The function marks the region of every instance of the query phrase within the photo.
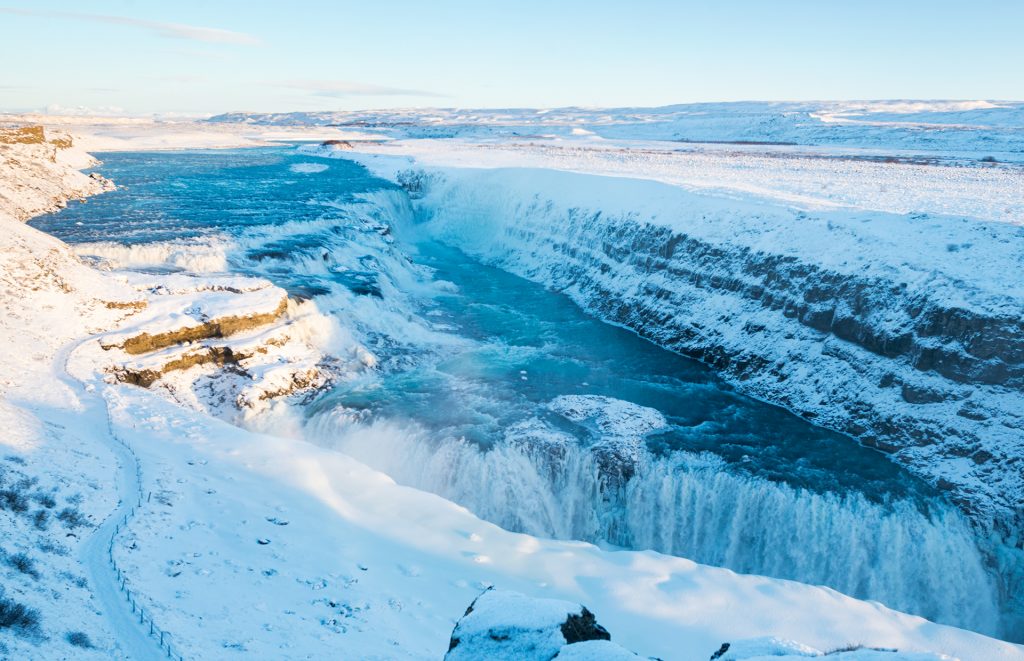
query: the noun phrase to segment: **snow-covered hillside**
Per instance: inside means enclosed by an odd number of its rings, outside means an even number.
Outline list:
[[[963,101],[870,101],[866,102],[750,102],[690,104],[648,108],[461,109],[447,109],[272,113],[228,113],[210,118],[210,123],[281,126],[329,126],[377,133],[396,138],[516,139],[595,136],[603,139],[656,141],[756,143],[833,146],[845,148],[969,153],[978,158],[990,156],[1018,161],[1024,158],[1024,104],[1017,102]]]
[[[229,276],[105,273],[86,266],[62,244],[16,221],[106,185],[73,172],[70,161],[53,168],[48,145],[0,145],[2,211],[0,407],[7,425],[4,490],[17,492],[2,502],[4,604],[22,605],[21,617],[0,631],[0,653],[15,658],[160,658],[168,648],[188,658],[440,658],[449,650],[454,627],[472,601],[490,584],[528,596],[585,605],[622,648],[589,641],[566,645],[559,658],[623,658],[626,649],[667,659],[750,658],[783,650],[802,657],[852,645],[896,649],[902,653],[859,651],[834,655],[844,659],[920,659],[929,651],[967,660],[1024,659],[1022,648],[847,597],[825,588],[735,573],[652,552],[607,551],[582,542],[555,541],[507,532],[436,496],[402,486],[344,454],[279,436],[248,432],[207,412],[267,406],[335,374],[372,368],[372,357],[308,304],[283,301],[283,291],[264,281]],[[537,186],[544,181],[573,184],[575,175],[527,174],[494,184],[495,199],[473,197],[487,173],[471,172],[430,182],[423,205],[442,196],[454,203],[448,212],[433,206],[434,221],[455,231],[472,206],[487,199],[498,223],[521,211],[540,241],[480,223],[466,240],[501,239],[511,269],[531,264],[530,276],[547,278],[544,245],[550,245],[538,224],[561,218],[564,200]],[[524,601],[514,609],[490,608],[473,631],[523,625],[525,603],[527,623],[545,619],[552,603]],[[609,261],[606,291],[614,301],[619,263]],[[587,305],[586,272],[580,270],[576,292]],[[52,510],[57,521],[38,523],[36,512]],[[797,643],[743,640],[768,637],[801,641]],[[565,252],[557,257],[569,269],[575,264]],[[590,217],[565,208],[565,219]]]

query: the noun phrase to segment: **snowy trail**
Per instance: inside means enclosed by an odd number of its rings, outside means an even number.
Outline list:
[[[67,365],[69,357],[82,344],[95,338],[89,338],[64,347],[58,355],[55,364],[60,366],[56,375],[78,397],[83,409],[76,417],[81,425],[87,428],[95,438],[101,439],[117,458],[116,484],[118,501],[117,506],[82,545],[79,554],[82,566],[88,573],[95,598],[118,642],[118,646],[125,659],[142,660],[168,658],[155,639],[150,637],[120,590],[117,572],[110,559],[110,546],[119,524],[133,513],[133,504],[139,501],[141,490],[137,470],[137,459],[128,447],[115,439],[110,426],[106,403],[100,395],[86,387],[68,372]]]

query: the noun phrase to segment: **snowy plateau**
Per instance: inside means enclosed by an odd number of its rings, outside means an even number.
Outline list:
[[[1024,106],[1015,102],[709,103],[661,108],[228,114],[197,122],[0,114],[0,659],[582,659],[920,661],[1024,660],[1024,597]],[[428,443],[429,425],[374,422],[371,396],[317,414],[334,391],[381,393],[394,373],[417,395],[433,382],[409,382],[420,355],[457,356],[471,341],[452,333],[444,311],[421,303],[461,292],[411,244],[424,235],[480,265],[566,297],[579,313],[710,368],[707,384],[820,427],[927,491],[919,510],[869,493],[839,496],[822,487],[791,486],[725,465],[715,452],[658,451],[656,440],[682,423],[653,404],[582,390],[555,394],[503,431],[507,442],[485,447],[460,438]],[[228,232],[201,232],[134,240],[100,235],[65,242],[34,227],[67,206],[85,232],[112,220],[103,199],[131,200],[146,182],[127,187],[107,170],[129,153],[156,169],[174,154],[201,158],[231,152],[231,166],[266,153],[291,185],[307,185],[344,167],[383,182],[379,190],[305,204],[321,215]],[[524,367],[507,377],[527,385],[539,377]],[[855,467],[835,464],[835,482]],[[458,391],[467,408],[478,392]]]

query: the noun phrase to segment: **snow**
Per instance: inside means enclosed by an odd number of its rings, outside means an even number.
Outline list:
[[[69,198],[82,198],[107,190],[110,184],[101,178],[90,178],[77,170],[98,163],[78,146],[67,148],[49,142],[20,144],[8,144],[4,142],[4,129],[0,127],[0,179],[4,184],[0,190],[0,212],[20,220],[25,220],[32,216],[62,208]],[[45,136],[48,141],[69,139],[67,135],[57,132],[50,132]]]
[[[592,421],[602,434],[610,436],[630,438],[642,437],[651,432],[667,426],[667,422],[662,414],[655,409],[608,397],[593,395],[562,395],[548,403],[548,408],[575,422]]]
[[[764,657],[791,657],[804,658],[820,655],[820,651],[806,645],[794,641],[781,639],[774,637],[763,637],[742,640],[728,643],[728,647],[723,654],[718,657],[724,661],[737,661],[741,659]]]
[[[822,651],[794,641],[770,637],[763,637],[729,642],[723,653],[712,656],[713,661],[800,661],[810,658],[826,658],[832,661],[941,661],[949,657],[930,653],[909,653],[887,648],[871,648],[856,644],[847,645],[828,651]]]
[[[635,661],[642,658],[611,641],[593,640],[595,641],[586,641],[562,647],[558,654],[555,658],[561,661]]]
[[[474,601],[469,612],[460,620],[452,634],[452,643],[456,645],[445,657],[446,661],[471,661],[475,659],[550,659],[559,655],[568,642],[561,628],[570,616],[581,616],[582,607],[574,603],[552,599],[535,599],[516,592],[502,591],[486,591]]]
[[[594,141],[611,140],[701,143],[730,143],[757,147],[823,147],[861,154],[905,152],[941,157],[954,153],[973,159],[996,155],[1002,160],[1021,162],[1024,106],[1021,102],[987,101],[814,101],[810,102],[751,102],[687,104],[650,108],[439,109],[281,113],[227,113],[208,120],[218,125],[298,127],[325,126],[358,128],[389,138],[465,139],[473,141],[505,142],[526,140],[552,142],[569,137],[584,137]]]
[[[4,429],[0,450],[5,455],[0,464],[5,488],[30,494],[52,494],[53,506],[38,498],[24,514],[10,507],[0,508],[1,546],[6,553],[25,552],[33,561],[37,578],[3,568],[3,597],[36,609],[41,615],[39,634],[4,636],[0,643],[0,657],[21,659],[44,658],[105,659],[115,643],[115,633],[98,607],[87,564],[79,561],[87,552],[90,526],[98,525],[115,508],[117,495],[108,481],[117,462],[109,447],[95,442],[98,420],[82,393],[60,378],[63,373],[62,347],[125,317],[126,310],[108,307],[106,303],[131,303],[137,296],[121,282],[109,279],[82,264],[65,245],[22,224],[18,219],[60,206],[66,198],[102,191],[102,185],[70,169],[69,162],[80,163],[87,160],[82,153],[65,156],[47,145],[0,145],[3,175],[0,179],[0,335],[0,424]],[[94,648],[72,647],[65,635],[75,632],[86,633]],[[56,518],[63,510],[77,511],[85,525]],[[32,519],[40,510],[51,515],[41,523]]]
[[[0,408],[7,432],[4,443],[45,488],[81,485],[81,509],[94,526],[113,514],[133,488],[125,447],[139,460],[142,503],[114,538],[113,556],[135,598],[185,657],[310,658],[339,653],[363,659],[439,658],[447,648],[453,625],[481,590],[491,585],[536,597],[586,605],[624,648],[664,658],[705,661],[724,641],[774,635],[826,650],[856,641],[909,653],[935,651],[968,661],[1024,659],[1022,647],[907,615],[824,588],[733,572],[651,552],[608,551],[586,543],[549,540],[503,530],[442,498],[403,486],[345,454],[286,437],[249,431],[175,402],[164,392],[115,383],[109,377],[110,353],[100,346],[142,331],[172,330],[197,319],[269,310],[279,293],[265,283],[237,280],[229,288],[213,276],[143,275],[91,270],[59,242],[15,221],[60,205],[62,198],[100,191],[65,165],[50,167],[44,153],[18,151],[0,179],[2,310],[0,321]],[[95,546],[110,530],[106,524],[86,538],[65,540],[69,555],[37,555],[44,578],[8,577],[7,591],[40,610],[48,639],[11,638],[3,653],[19,658],[99,658],[144,656],[125,603],[111,598],[111,568],[97,563]],[[236,143],[249,133],[113,122],[105,125],[79,124],[107,149]],[[315,323],[297,338],[311,350],[349,348],[354,372],[373,363],[344,333],[312,341],[322,329]],[[6,545],[28,546],[39,541],[25,521],[0,511]],[[97,648],[91,652],[69,648],[57,626],[87,631]],[[615,402],[572,401],[572,415],[600,418]],[[647,409],[631,411],[630,435],[656,428],[658,420]],[[571,652],[581,658],[623,658],[620,650],[598,643]],[[59,572],[90,573],[85,588]],[[553,611],[539,609],[524,616],[542,619]],[[535,173],[519,181],[525,188],[537,184]]]

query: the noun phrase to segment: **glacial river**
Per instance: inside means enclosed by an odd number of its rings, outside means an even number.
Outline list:
[[[79,253],[114,268],[169,269],[201,273],[229,271],[263,275],[336,316],[380,361],[378,369],[340,378],[314,401],[292,407],[305,438],[352,454],[402,482],[438,493],[507,528],[538,535],[588,540],[605,546],[652,549],[731,569],[824,585],[937,620],[989,633],[999,633],[1000,599],[996,579],[967,522],[932,490],[882,455],[783,410],[738,394],[706,367],[586,315],[564,295],[469,258],[454,245],[440,244],[416,218],[402,192],[349,161],[316,159],[282,146],[268,149],[103,154],[100,170],[122,188],[36,220],[31,224],[77,246]]]

